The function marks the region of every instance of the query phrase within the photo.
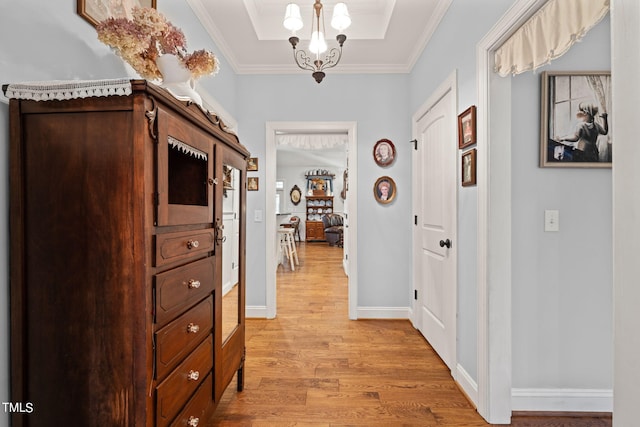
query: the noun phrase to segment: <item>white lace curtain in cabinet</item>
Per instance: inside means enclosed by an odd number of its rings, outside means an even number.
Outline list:
[[[495,71],[502,76],[515,75],[527,71],[536,69],[563,55],[575,43],[581,40],[587,32],[597,24],[608,13],[610,0],[550,0],[513,34],[495,53]]]

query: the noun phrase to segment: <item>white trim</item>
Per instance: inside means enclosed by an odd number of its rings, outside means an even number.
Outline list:
[[[512,391],[512,407],[513,411],[569,412],[613,412],[613,390],[609,389],[514,389]]]
[[[640,337],[638,333],[640,294],[638,283],[640,268],[637,257],[640,252],[640,224],[638,220],[640,213],[640,194],[635,183],[640,182],[640,171],[635,160],[640,156],[640,146],[637,142],[637,102],[640,97],[640,86],[636,83],[640,72],[640,3],[636,0],[613,0],[611,4],[612,72],[612,126],[616,141],[612,173],[613,189],[613,331],[613,348],[614,426],[637,426],[640,389]]]
[[[246,306],[245,309],[245,317],[248,318],[259,318],[263,319],[265,318],[269,318],[268,313],[267,306]]]
[[[348,268],[348,284],[349,318],[353,320],[358,319],[357,300],[358,279],[357,266],[358,262],[357,249],[357,186],[358,182],[357,159],[357,122],[266,122],[265,173],[265,194],[266,200],[265,215],[266,269],[265,274],[267,318],[275,318],[277,301],[276,294],[276,267],[276,250],[275,246],[276,236],[275,195],[276,167],[276,132],[303,132],[307,131],[322,132],[347,132],[349,140],[348,147],[349,187],[349,194],[345,202],[349,206],[346,210],[351,218],[355,218],[356,220],[349,219],[349,232],[347,253],[349,257]]]
[[[456,381],[470,400],[473,402],[478,402],[478,386],[476,381],[472,377],[464,368],[461,364],[457,364],[455,373]]]
[[[477,45],[478,104],[477,113],[478,161],[477,173],[478,193],[478,269],[477,273],[478,299],[478,411],[488,422],[496,424],[509,424],[511,416],[511,378],[512,374],[511,333],[511,164],[510,132],[511,96],[510,79],[497,76],[493,71],[495,50],[536,11],[544,4],[547,0],[518,0]]]
[[[431,39],[434,33],[441,23],[453,0],[439,0],[429,20],[426,24],[425,32],[423,30],[421,39],[413,43],[414,47],[414,51],[410,57],[408,63],[405,65],[407,72],[411,72],[417,61],[424,51],[428,43]]]
[[[357,307],[357,319],[409,319],[411,311],[409,307]]]

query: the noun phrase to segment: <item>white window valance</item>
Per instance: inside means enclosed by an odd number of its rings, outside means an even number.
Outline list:
[[[502,76],[514,75],[527,71],[536,69],[563,55],[573,44],[577,42],[606,15],[609,10],[610,0],[550,0],[512,35],[495,53],[495,71]]]
[[[317,150],[333,148],[341,146],[347,146],[348,142],[348,134],[281,134],[276,136],[276,145],[281,146],[288,146],[302,149],[313,150]]]

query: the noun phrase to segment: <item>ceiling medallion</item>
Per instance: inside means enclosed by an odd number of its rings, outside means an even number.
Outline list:
[[[325,75],[323,70],[335,67],[341,59],[343,44],[347,38],[342,32],[351,25],[351,21],[346,4],[341,2],[335,5],[331,22],[331,26],[340,32],[336,37],[339,47],[333,47],[327,52],[328,47],[324,37],[325,32],[323,6],[321,0],[315,0],[313,7],[309,53],[296,47],[300,41],[295,32],[300,30],[303,26],[299,5],[292,3],[287,4],[283,26],[293,33],[289,40],[293,48],[295,62],[301,69],[311,71],[313,77],[317,83],[321,83]],[[325,56],[321,60],[321,54]]]

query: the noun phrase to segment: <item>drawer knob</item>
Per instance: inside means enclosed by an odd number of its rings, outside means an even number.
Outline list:
[[[193,323],[189,323],[187,327],[187,332],[190,333],[198,333],[200,328],[199,329],[199,325]]]
[[[189,240],[187,243],[187,248],[190,249],[197,248],[199,247],[199,243],[198,240]]]
[[[191,279],[190,279],[188,283],[188,288],[191,289],[197,289],[201,286],[201,282],[199,280]]]
[[[190,416],[188,420],[187,425],[190,427],[197,427],[199,423],[199,418],[192,416]]]
[[[199,373],[200,372],[191,370],[188,374],[188,380],[197,381],[199,378]]]

